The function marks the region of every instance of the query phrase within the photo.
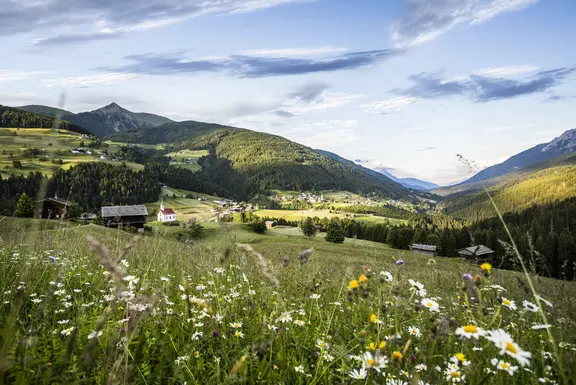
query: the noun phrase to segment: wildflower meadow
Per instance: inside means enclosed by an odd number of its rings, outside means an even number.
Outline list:
[[[3,232],[0,250],[0,383],[33,384],[109,384],[124,383],[147,384],[449,384],[570,384],[576,377],[576,284],[535,277],[453,259],[433,260],[365,242],[332,245],[322,240],[268,235],[247,235],[233,228],[224,229],[215,237],[189,244],[156,237],[133,238],[125,232],[89,226],[28,232]]]

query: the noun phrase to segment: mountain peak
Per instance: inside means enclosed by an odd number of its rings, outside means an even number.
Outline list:
[[[541,151],[544,152],[551,151],[564,153],[569,152],[576,151],[576,128],[573,128],[566,131],[561,135],[553,140],[543,147]]]
[[[128,111],[117,104],[118,103],[113,102],[112,103],[96,110],[93,111],[96,112],[130,112]]]

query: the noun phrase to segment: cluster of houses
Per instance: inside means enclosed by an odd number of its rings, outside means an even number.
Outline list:
[[[305,201],[311,203],[329,202],[323,198],[323,193],[319,196],[311,193],[306,193],[304,192],[297,195],[291,195],[285,196],[278,194],[274,196],[274,200],[279,201],[294,201],[292,200]]]

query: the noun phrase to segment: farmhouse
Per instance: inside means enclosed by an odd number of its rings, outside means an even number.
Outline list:
[[[163,223],[174,222],[176,221],[176,213],[170,208],[165,208],[164,205],[164,201],[162,200],[160,208],[160,211],[158,212],[157,219],[158,221]]]
[[[101,216],[106,227],[128,227],[130,226],[138,228],[143,228],[146,223],[148,214],[146,206],[142,205],[132,205],[130,206],[106,206],[101,208]]]
[[[413,252],[417,253],[431,256],[435,257],[437,252],[437,246],[433,245],[421,244],[412,244],[410,247]]]
[[[458,250],[459,256],[463,258],[478,261],[485,260],[492,255],[494,251],[483,245],[476,245],[478,246],[473,246],[465,248]]]
[[[67,217],[67,208],[73,203],[65,199],[58,198],[57,195],[53,198],[47,198],[38,202],[37,203],[40,208],[40,218],[49,219],[61,219]]]

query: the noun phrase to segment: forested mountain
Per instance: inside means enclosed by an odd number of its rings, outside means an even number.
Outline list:
[[[15,128],[57,128],[79,133],[89,133],[85,129],[66,121],[59,121],[57,127],[55,124],[55,119],[50,117],[38,114],[0,105],[0,127]]]
[[[212,123],[208,123],[193,121],[185,121],[181,122],[175,122],[164,124],[158,128],[154,127],[150,127],[139,130],[134,130],[112,134],[107,138],[120,142],[151,144],[157,144],[161,143],[174,144],[200,136],[220,129],[241,130],[236,128]]]
[[[576,155],[562,157],[562,161],[552,166],[530,172],[519,173],[501,180],[496,179],[489,181],[491,186],[488,190],[501,212],[516,212],[527,208],[534,204],[544,204],[576,196]],[[484,190],[479,190],[469,193],[454,194],[440,203],[438,207],[442,209],[444,213],[457,217],[472,220],[479,220],[496,216],[495,210]]]
[[[35,105],[18,107],[19,109],[65,120],[82,127],[94,134],[98,136],[105,136],[110,134],[116,132],[149,128],[172,122],[169,118],[147,113],[134,113],[121,107],[115,103],[111,104],[93,111],[75,114],[65,110],[44,106]]]
[[[220,182],[243,186],[248,195],[269,189],[308,190],[341,189],[361,193],[376,193],[383,196],[399,198],[410,194],[404,188],[382,175],[354,164],[345,164],[320,154],[316,151],[278,136],[249,130],[193,121],[166,124],[155,128],[116,134],[109,137],[113,140],[152,144],[157,143],[168,143],[176,149],[207,149],[218,159],[223,159],[228,162],[211,162],[212,172],[218,172],[218,167],[231,167],[223,173],[229,178]]]
[[[239,179],[244,181],[251,192],[255,192],[269,189],[304,190],[315,190],[338,189],[364,194],[375,193],[384,196],[398,198],[407,196],[409,192],[398,184],[388,179],[373,176],[356,166],[344,164],[322,155],[309,148],[275,135],[240,129],[221,129],[191,139],[178,145],[178,148],[208,149],[218,157],[227,159],[232,167],[238,174]]]
[[[443,196],[472,189],[471,185],[476,183],[490,180],[513,172],[525,170],[535,165],[552,159],[561,155],[576,151],[576,128],[566,131],[560,136],[547,143],[542,143],[511,157],[502,163],[494,165],[483,170],[467,180],[459,184],[447,187],[443,187],[432,191],[436,194]]]

